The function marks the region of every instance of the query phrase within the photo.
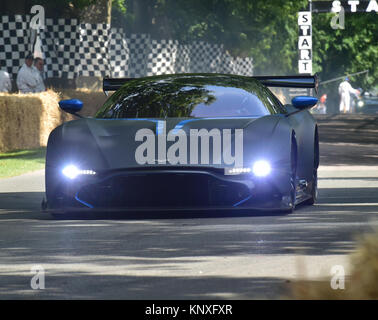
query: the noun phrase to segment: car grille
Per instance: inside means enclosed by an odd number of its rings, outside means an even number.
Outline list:
[[[77,199],[82,203],[95,208],[102,207],[110,208],[115,207],[189,207],[216,206],[232,206],[246,198],[250,195],[249,189],[242,183],[227,181],[220,179],[213,175],[204,173],[174,173],[164,172],[162,173],[152,173],[122,174],[114,175],[104,179],[97,183],[86,185],[81,188],[77,194]]]

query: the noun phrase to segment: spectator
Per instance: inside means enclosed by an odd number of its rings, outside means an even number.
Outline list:
[[[314,108],[314,112],[312,113],[321,114],[325,114],[327,113],[326,102],[327,98],[327,94],[323,94],[320,98],[318,104],[316,108]]]
[[[11,91],[12,87],[11,81],[8,72],[1,70],[0,71],[0,92],[5,92],[9,93]]]
[[[34,90],[34,92],[42,92],[46,90],[44,82],[44,62],[42,58],[37,57],[36,59],[35,57],[33,69],[35,77],[37,81],[37,84]]]
[[[327,112],[326,102],[327,100],[327,94],[323,94],[319,100],[320,101],[319,106],[320,115],[321,114],[326,114]]]
[[[25,59],[25,63],[23,65],[20,69],[17,76],[17,85],[20,92],[21,93],[30,93],[34,92],[37,85],[37,80],[33,70],[33,57],[30,53]]]
[[[349,82],[349,78],[347,76],[344,81],[340,83],[338,90],[339,91],[340,99],[340,112],[345,113],[349,113],[351,110],[351,94],[358,96],[359,92],[359,91],[353,88]]]

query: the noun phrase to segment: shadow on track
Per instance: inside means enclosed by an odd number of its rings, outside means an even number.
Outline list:
[[[48,219],[67,220],[92,220],[115,219],[127,219],[131,220],[144,219],[188,219],[211,218],[230,218],[256,216],[269,216],[286,215],[286,213],[278,212],[255,211],[239,209],[235,210],[212,210],[190,211],[186,210],[180,211],[165,211],[161,210],[147,211],[135,211],[129,210],[121,213],[109,212],[76,212],[53,215],[47,212],[41,211],[41,203],[44,193],[40,192],[17,192],[13,193],[0,193],[0,220],[7,219],[40,219],[44,220]]]

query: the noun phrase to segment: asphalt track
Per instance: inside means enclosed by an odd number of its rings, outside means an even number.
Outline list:
[[[342,265],[347,273],[350,268],[348,255],[356,248],[356,237],[360,234],[374,230],[378,224],[378,118],[370,116],[319,116],[321,164],[319,172],[319,200],[316,205],[298,207],[294,214],[236,214],[232,212],[209,214],[204,212],[199,214],[133,214],[121,217],[88,217],[81,219],[54,220],[39,209],[44,190],[43,171],[0,180],[0,299],[271,299],[287,297],[290,280],[299,278],[322,279],[331,279],[330,271],[333,265]],[[34,290],[30,287],[33,274],[30,269],[38,265],[44,268],[45,289]]]

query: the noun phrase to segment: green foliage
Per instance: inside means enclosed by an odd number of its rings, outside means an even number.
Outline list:
[[[297,47],[298,35],[297,12],[307,9],[309,0],[153,0],[112,0],[112,26],[125,28],[127,33],[149,33],[155,38],[173,38],[185,42],[200,40],[224,44],[226,49],[234,56],[249,56],[254,59],[254,74],[293,74],[297,72],[298,51]],[[378,86],[378,69],[376,65],[378,58],[378,32],[377,13],[345,13],[345,30],[333,30],[330,25],[333,14],[329,13],[313,14],[313,69],[325,80],[364,70],[369,70],[368,76],[364,75],[352,77],[352,85],[366,89]],[[90,4],[100,0],[23,0],[29,5],[39,3],[47,9],[47,16],[66,18],[78,17],[78,12]]]
[[[252,56],[254,60],[254,67],[255,73],[265,74],[269,73],[284,74],[292,71],[296,67],[298,30],[296,13],[307,5],[307,0],[286,1],[278,0],[190,0],[125,0],[128,14],[126,18],[130,32],[148,32],[156,38],[167,38],[172,37],[184,42],[195,40],[200,40],[224,44],[231,54],[239,56]]]
[[[174,38],[184,41],[201,40],[224,44],[226,48],[233,55],[254,57],[254,74],[292,74],[297,72],[298,51],[297,46],[298,36],[297,11],[306,10],[308,4],[308,0],[190,0],[124,0],[124,4],[127,8],[127,13],[123,15],[123,24],[129,32],[148,32],[156,38]],[[346,26],[344,30],[333,30],[330,25],[332,14],[313,14],[313,52],[314,72],[318,72],[324,80],[364,70],[369,70],[369,75],[356,76],[351,79],[357,86],[365,88],[377,86],[378,76],[378,69],[375,65],[378,60],[378,26],[376,13],[364,13],[346,13]],[[122,21],[118,16],[118,22]]]
[[[112,6],[113,10],[116,10],[120,12],[120,13],[125,15],[127,11],[126,6],[123,0],[112,0]]]
[[[90,5],[94,3],[99,0],[25,0],[25,8],[29,13],[30,8],[34,5],[41,5],[45,8],[47,17],[58,18],[78,18],[81,10]]]
[[[377,17],[375,13],[347,13],[345,17],[345,29],[333,30],[330,25],[332,14],[313,15],[313,39],[314,71],[318,72],[323,80],[329,79],[366,70],[370,70],[368,74],[351,77],[351,81],[357,86],[367,89],[378,85],[378,70],[377,66],[378,56],[378,30]]]

